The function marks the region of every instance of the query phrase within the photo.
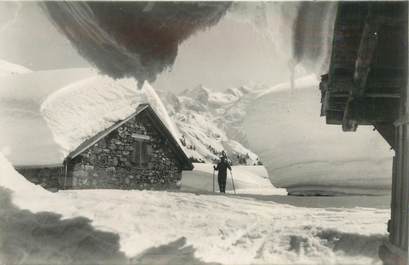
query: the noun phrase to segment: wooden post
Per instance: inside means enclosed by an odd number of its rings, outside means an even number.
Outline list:
[[[400,108],[400,118],[394,123],[396,134],[395,140],[396,152],[393,162],[392,194],[391,201],[391,219],[389,223],[389,241],[384,243],[380,248],[379,254],[385,265],[408,265],[408,222],[409,200],[409,86],[407,85],[402,90]]]
[[[400,203],[400,209],[401,215],[399,216],[399,220],[401,228],[399,239],[399,244],[398,246],[406,252],[406,261],[407,263],[408,243],[408,221],[409,199],[409,86],[407,85],[402,94],[401,110],[402,112],[400,122],[398,125],[398,135],[400,139],[400,145],[398,148],[398,154],[400,159],[398,159],[398,171],[401,175],[398,175],[399,181],[401,185],[397,187],[401,202]]]

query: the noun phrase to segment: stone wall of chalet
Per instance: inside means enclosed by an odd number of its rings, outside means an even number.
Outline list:
[[[15,169],[28,180],[33,183],[42,186],[42,187],[51,191],[56,191],[63,188],[64,183],[64,166],[51,166],[31,167],[27,167],[21,166],[23,167],[16,166]]]
[[[171,151],[167,140],[160,136],[147,117],[140,115],[133,118],[100,140],[91,147],[75,158],[69,164],[68,171],[72,181],[72,188],[104,188],[127,189],[154,189],[158,190],[178,188],[181,178],[181,169],[177,162],[175,155]],[[141,141],[140,135],[149,136],[150,140],[144,140],[149,154],[147,157],[144,157],[145,162],[142,164],[135,162],[133,157],[135,150],[135,141]]]

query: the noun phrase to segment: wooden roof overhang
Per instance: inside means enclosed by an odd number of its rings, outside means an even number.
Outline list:
[[[339,2],[334,28],[332,50],[330,65],[328,74],[322,76],[320,86],[322,97],[321,115],[326,116],[326,124],[341,124],[344,131],[355,131],[358,125],[373,125],[393,148],[394,130],[393,124],[399,117],[399,103],[402,92],[407,84],[407,71],[408,49],[407,37],[408,31],[408,2]]]
[[[149,104],[140,104],[136,109],[134,113],[125,119],[117,122],[108,128],[92,137],[88,139],[81,144],[67,156],[65,161],[73,159],[88,149],[103,138],[133,118],[138,116],[142,114],[146,114],[151,121],[156,130],[164,137],[169,144],[170,149],[176,154],[176,158],[181,166],[184,170],[193,170],[193,164],[187,156],[176,139]],[[146,135],[135,135],[135,138],[148,140],[150,137]]]

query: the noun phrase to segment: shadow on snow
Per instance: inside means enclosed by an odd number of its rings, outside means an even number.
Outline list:
[[[11,201],[10,191],[0,187],[0,263],[5,264],[85,264],[89,265],[94,264],[118,265],[125,264],[150,264],[154,265],[171,264],[191,264],[198,265],[207,264],[194,257],[195,249],[191,246],[185,246],[186,239],[182,237],[168,244],[148,249],[136,257],[129,258],[120,250],[119,235],[99,230],[93,227],[89,218],[79,217],[61,220],[61,215],[50,212],[43,212],[35,213],[17,208]]]

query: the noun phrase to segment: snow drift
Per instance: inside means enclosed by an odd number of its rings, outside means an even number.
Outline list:
[[[249,107],[243,124],[249,143],[262,159],[269,173],[272,182],[275,186],[286,188],[293,194],[325,195],[344,194],[388,194],[390,191],[392,158],[393,152],[378,132],[374,132],[369,126],[360,127],[356,133],[344,133],[339,126],[330,126],[325,124],[325,120],[319,116],[320,112],[320,93],[318,87],[318,80],[312,76],[308,76],[295,81],[295,89],[290,90],[290,82],[277,85],[259,92],[258,96]]]

